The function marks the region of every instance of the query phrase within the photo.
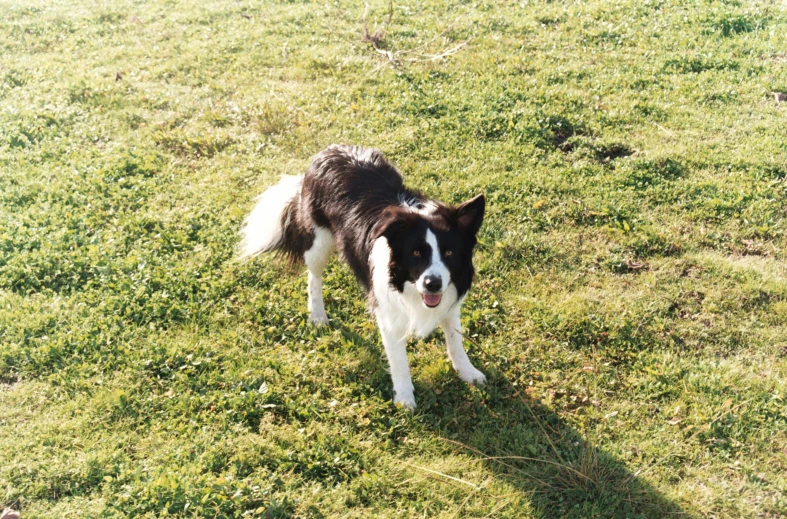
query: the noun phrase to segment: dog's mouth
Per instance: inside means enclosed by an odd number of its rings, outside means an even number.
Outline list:
[[[423,301],[426,306],[430,308],[434,308],[440,304],[442,298],[442,294],[422,294]]]

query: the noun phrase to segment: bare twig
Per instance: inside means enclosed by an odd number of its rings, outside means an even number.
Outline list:
[[[372,33],[369,32],[367,20],[369,8],[368,3],[365,3],[363,18],[363,29],[364,33],[361,41],[365,43],[371,43],[376,50],[379,49],[385,38],[386,33],[385,31],[392,21],[394,11],[393,6],[393,0],[390,0],[389,7],[389,12],[387,18],[383,23],[381,28]]]
[[[403,62],[415,63],[419,62],[438,61],[458,52],[469,43],[470,38],[453,47],[434,54],[428,54],[421,52],[430,44],[445,34],[453,28],[453,23],[436,36],[413,49],[397,50],[391,50],[384,48],[386,29],[390,24],[393,18],[393,1],[391,0],[387,17],[382,26],[373,32],[369,31],[368,19],[369,6],[366,2],[362,19],[363,31],[362,42],[370,44],[374,51],[386,58],[388,63],[396,66]],[[417,57],[404,58],[403,55],[412,55]],[[375,73],[383,66],[381,65],[372,72]]]
[[[404,61],[413,62],[436,61],[444,58],[450,55],[454,54],[460,50],[469,43],[470,39],[469,39],[450,49],[440,53],[431,55],[423,54],[416,54],[421,57],[425,59],[417,59],[413,58],[402,60]],[[404,52],[399,50],[398,54],[402,54]]]

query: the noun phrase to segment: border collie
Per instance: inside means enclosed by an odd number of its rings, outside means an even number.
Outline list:
[[[258,197],[256,205],[242,227],[239,259],[246,259],[263,252],[280,251],[295,262],[304,261],[308,269],[308,306],[311,322],[318,326],[328,323],[323,301],[322,274],[333,252],[337,251],[367,291],[371,311],[376,316],[393,381],[394,403],[409,409],[416,407],[406,350],[408,336],[426,337],[439,325],[445,334],[449,359],[462,380],[477,385],[485,384],[485,375],[472,365],[463,347],[459,312],[474,275],[472,256],[486,207],[483,193],[455,207],[426,198],[418,192],[405,188],[401,175],[379,150],[354,146],[333,145],[315,156],[304,175],[285,177]]]

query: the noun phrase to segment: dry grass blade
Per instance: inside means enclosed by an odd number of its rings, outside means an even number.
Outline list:
[[[592,482],[591,478],[579,471],[564,463],[560,463],[549,460],[538,458],[510,455],[504,456],[488,456],[476,449],[453,440],[443,439],[443,440],[457,445],[484,456],[481,459],[473,461],[493,461],[510,460],[527,461],[547,464],[555,466],[574,474],[582,479]],[[502,464],[521,473],[521,470],[508,464]],[[546,483],[534,477],[532,478],[539,481],[546,486],[551,486]]]
[[[472,460],[473,462],[480,461],[493,461],[527,477],[539,483],[545,487],[552,488],[552,485],[526,472],[519,468],[504,462],[507,457],[497,457],[487,456],[486,454],[479,450],[455,440],[451,440],[446,438],[440,438],[444,441],[458,446],[480,455],[481,459]]]
[[[469,486],[477,491],[480,487],[479,486],[464,480],[430,469],[413,464],[404,462],[405,465],[436,475],[465,485]]]
[[[488,514],[483,517],[485,518],[489,518],[496,517],[496,514],[502,510],[506,507],[511,504],[511,500],[506,500],[500,505],[496,507]]]
[[[523,396],[519,396],[521,402],[527,409],[538,426],[541,430],[544,436],[550,445],[553,451],[560,461],[565,464],[565,461],[560,453],[555,446],[546,430],[541,422],[535,414],[531,407],[526,401]],[[490,358],[490,356],[479,344],[460,332],[456,331],[461,334],[464,339],[472,344],[488,358]],[[505,375],[501,374],[502,377],[512,390],[516,391],[515,387]]]

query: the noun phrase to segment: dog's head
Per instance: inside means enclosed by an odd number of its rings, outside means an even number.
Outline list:
[[[435,205],[431,211],[415,211],[406,207],[389,207],[375,228],[374,238],[385,237],[391,250],[390,271],[391,283],[399,292],[403,291],[406,283],[412,283],[421,295],[424,305],[431,308],[439,306],[444,292],[452,285],[456,288],[457,297],[461,298],[469,289],[474,273],[472,254],[477,241],[476,236],[482,223],[485,209],[485,197],[481,194],[466,202],[454,207]]]

